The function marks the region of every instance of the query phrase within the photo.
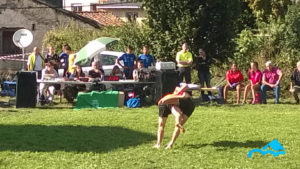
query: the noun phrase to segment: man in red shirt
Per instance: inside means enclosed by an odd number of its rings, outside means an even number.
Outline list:
[[[231,69],[227,71],[226,76],[226,82],[227,82],[225,86],[224,87],[224,101],[226,102],[228,90],[236,90],[237,92],[237,104],[241,103],[240,102],[240,98],[241,92],[242,82],[244,79],[242,73],[237,68],[236,64],[234,63],[233,62]]]

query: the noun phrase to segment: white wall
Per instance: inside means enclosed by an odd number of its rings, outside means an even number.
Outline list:
[[[71,8],[72,4],[77,4],[77,3],[82,5],[82,11],[90,11],[90,4],[100,3],[99,2],[99,0],[63,0],[63,5],[64,9],[71,11]]]

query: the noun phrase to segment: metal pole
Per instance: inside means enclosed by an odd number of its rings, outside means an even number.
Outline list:
[[[22,54],[23,60],[22,71],[25,71],[26,70],[24,62],[26,61],[24,61],[25,59],[25,52],[23,47],[22,49]]]

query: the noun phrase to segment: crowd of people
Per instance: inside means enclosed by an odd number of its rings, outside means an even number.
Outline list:
[[[39,51],[38,47],[33,47],[33,52],[29,55],[27,63],[27,70],[37,72],[37,79],[42,79],[42,80],[58,78],[60,75],[66,80],[79,80],[88,79],[88,81],[102,81],[105,75],[100,61],[92,61],[92,68],[87,75],[82,71],[82,67],[78,64],[74,64],[76,57],[76,53],[73,53],[71,48],[67,43],[62,46],[62,51],[60,55],[57,54],[53,46],[48,47],[47,53],[43,56]],[[148,53],[148,46],[143,46],[142,51],[138,58],[132,53],[132,47],[128,45],[126,52],[121,56],[116,59],[116,64],[111,72],[110,76],[117,76],[120,78],[137,80],[140,75],[139,73],[141,69],[146,68],[154,65],[155,61],[154,57]],[[57,90],[61,87],[58,85],[47,85],[40,83],[39,90],[41,97],[51,103],[54,97],[55,90]],[[81,90],[85,89],[81,86],[75,86]],[[124,64],[121,64],[120,61],[123,61]],[[123,68],[123,73],[120,68],[120,67]]]
[[[262,73],[259,69],[257,62],[251,62],[248,74],[248,82],[244,83],[244,77],[241,71],[237,68],[237,64],[233,63],[230,69],[225,73],[226,84],[219,88],[219,94],[226,102],[228,98],[228,91],[236,91],[236,103],[240,104],[242,88],[244,92],[242,103],[246,103],[250,92],[253,99],[249,102],[252,104],[259,103],[266,103],[266,91],[273,90],[275,98],[275,103],[279,103],[280,93],[280,83],[283,77],[283,72],[278,68],[273,65],[271,61],[265,62],[265,69]],[[47,53],[44,57],[40,54],[37,47],[34,48],[32,54],[29,56],[27,66],[29,71],[36,71],[38,79],[54,78],[59,77],[59,70],[63,70],[63,77],[67,80],[79,80],[88,77],[88,81],[103,80],[104,75],[104,71],[101,66],[101,63],[96,61],[92,62],[92,70],[88,71],[88,76],[85,75],[80,65],[74,65],[76,54],[72,52],[71,47],[65,43],[62,48],[63,52],[59,55],[56,54],[54,48],[50,46]],[[164,128],[169,114],[173,114],[175,118],[175,128],[171,140],[166,147],[167,149],[172,147],[180,132],[184,132],[183,126],[188,119],[192,114],[195,108],[191,95],[186,84],[175,89],[174,92],[161,98],[158,103],[159,111],[157,142],[154,147],[158,149],[161,145],[164,133]],[[211,58],[207,56],[203,49],[199,49],[198,55],[193,57],[191,52],[189,52],[187,43],[182,44],[182,50],[177,53],[176,59],[179,75],[179,82],[191,83],[191,74],[193,63],[198,72],[198,76],[201,88],[211,88],[210,79],[210,72]],[[139,79],[141,75],[139,70],[155,65],[155,58],[149,54],[147,46],[143,46],[141,55],[137,58],[132,52],[132,47],[128,46],[125,53],[121,56],[117,58],[110,76],[117,76],[126,79]],[[300,62],[298,62],[297,67],[291,75],[290,91],[298,104],[300,101],[298,95],[300,92]],[[51,101],[53,100],[55,89],[60,86],[48,86],[44,84],[40,84],[40,93],[45,96]],[[203,90],[201,90],[201,98],[205,95]],[[208,95],[212,95],[212,91],[208,90]],[[124,61],[122,65],[120,61]],[[119,69],[122,68],[123,72]]]
[[[228,99],[228,91],[236,91],[236,103],[239,104],[242,96],[242,104],[247,103],[247,98],[250,92],[252,97],[251,104],[260,103],[266,103],[266,92],[270,90],[274,90],[275,103],[279,103],[280,93],[280,83],[284,73],[278,68],[272,65],[271,61],[266,62],[266,68],[262,73],[258,68],[258,62],[253,62],[250,64],[250,68],[248,72],[249,83],[243,84],[244,76],[238,68],[236,63],[233,63],[231,67],[226,73],[226,84],[219,89],[219,96],[224,98],[225,103]],[[73,53],[71,47],[67,44],[63,44],[61,54],[57,55],[53,46],[48,47],[48,51],[44,56],[40,54],[38,47],[34,47],[32,53],[28,58],[27,67],[29,71],[37,71],[37,79],[54,78],[61,74],[67,80],[79,80],[87,77],[89,81],[103,80],[104,76],[104,70],[103,70],[100,62],[93,61],[92,66],[93,69],[89,71],[87,76],[82,70],[81,66],[74,64],[76,53]],[[191,52],[189,52],[187,43],[183,43],[182,50],[177,53],[176,60],[179,73],[179,82],[191,83],[191,72],[193,64],[198,72],[198,76],[201,87],[211,88],[210,77],[210,72],[211,58],[207,56],[203,49],[199,49],[199,52],[197,56],[193,57]],[[149,54],[148,46],[142,46],[142,53],[137,58],[132,52],[132,47],[128,46],[125,53],[116,59],[116,64],[112,71],[111,76],[117,76],[124,79],[132,79],[136,80],[140,78],[140,70],[155,65],[155,58]],[[300,62],[298,62],[296,68],[291,77],[290,91],[293,95],[297,103],[300,103],[298,93],[300,93]],[[48,91],[47,97],[49,101],[53,100],[53,94],[60,86],[54,86],[40,85],[40,93],[46,93],[43,91]],[[203,89],[201,92],[201,99],[205,96]],[[212,91],[208,90],[208,95],[212,95]],[[244,96],[241,95],[243,87],[244,89]],[[122,60],[124,64],[120,64]],[[124,69],[122,72],[120,68]]]
[[[251,62],[249,71],[248,72],[248,78],[249,82],[245,86],[243,100],[242,102],[243,104],[247,102],[247,97],[250,91],[252,96],[251,104],[260,103],[266,104],[267,91],[273,91],[275,99],[275,104],[279,103],[280,95],[280,83],[283,77],[283,72],[278,68],[274,66],[270,60],[265,63],[265,69],[262,73],[258,68],[258,62]],[[220,88],[219,95],[223,95],[225,102],[227,99],[227,92],[230,90],[236,90],[237,96],[236,104],[240,104],[241,89],[242,91],[244,77],[240,70],[237,67],[236,63],[233,63],[230,70],[227,71],[226,76],[226,85]],[[297,67],[294,71],[290,78],[291,80],[290,87],[290,91],[293,95],[297,104],[299,104],[299,100],[298,93],[300,93],[300,62],[298,62]]]
[[[244,87],[244,93],[242,102],[243,104],[247,103],[247,98],[250,91],[252,96],[251,104],[260,103],[266,104],[267,91],[273,90],[275,98],[275,103],[279,103],[280,93],[280,83],[283,77],[283,72],[278,68],[274,66],[271,61],[267,61],[265,64],[266,69],[262,72],[259,70],[257,62],[251,62],[249,71],[248,72],[248,80],[247,84],[244,84],[244,77],[240,70],[237,68],[237,64],[233,63],[230,68],[226,73],[225,79],[227,83],[219,88],[219,96],[223,98],[226,104],[228,97],[228,91],[236,91],[236,103],[240,105],[241,95],[242,90]],[[191,52],[188,51],[188,47],[187,43],[183,43],[181,51],[177,53],[176,59],[179,72],[179,79],[182,83],[184,78],[186,83],[191,83],[191,68],[194,61],[198,72],[198,77],[200,82],[200,86],[204,87],[205,84],[207,88],[211,88],[210,79],[210,70],[211,58],[207,57],[205,52],[203,49],[199,49],[199,55],[193,58]],[[296,68],[291,76],[290,92],[292,93],[297,103],[299,104],[299,100],[298,93],[300,93],[300,62],[298,62]],[[202,89],[201,94],[202,99],[205,93]],[[208,91],[208,95],[212,95],[211,91]]]
[[[254,104],[257,103],[266,103],[266,92],[273,89],[275,98],[275,103],[279,103],[280,89],[280,83],[283,77],[283,72],[278,68],[272,65],[271,60],[265,63],[266,68],[262,73],[258,68],[258,62],[251,62],[249,71],[248,72],[248,82],[245,84],[243,83],[244,79],[243,75],[237,67],[236,63],[232,64],[230,69],[226,73],[226,84],[219,88],[219,95],[226,101],[228,97],[228,91],[232,91],[236,90],[237,94],[237,99],[236,103],[239,104],[241,95],[242,88],[244,87],[244,94],[242,103],[246,103],[248,94],[251,90],[252,99],[250,103]],[[165,125],[169,114],[173,114],[175,119],[175,127],[171,139],[165,148],[168,149],[172,148],[180,133],[185,131],[183,126],[192,114],[194,110],[195,106],[188,91],[187,85],[184,85],[179,88],[176,88],[173,93],[167,95],[161,98],[158,103],[159,112],[158,113],[158,120],[157,141],[153,148],[160,148],[163,140]],[[203,88],[205,83],[207,88],[211,88],[210,81],[210,69],[211,59],[208,57],[203,49],[199,49],[199,55],[193,58],[191,53],[188,50],[188,45],[184,43],[181,51],[177,53],[176,59],[179,72],[179,78],[182,83],[184,78],[186,83],[191,83],[191,70],[193,62],[195,62],[201,87]],[[297,67],[292,74],[291,77],[290,91],[293,95],[297,103],[299,104],[298,92],[300,94],[300,62],[298,62]],[[201,89],[201,98],[205,92]],[[208,95],[212,95],[212,93],[208,91]]]

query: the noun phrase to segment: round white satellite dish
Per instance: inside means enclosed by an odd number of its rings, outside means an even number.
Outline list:
[[[33,39],[33,35],[30,30],[25,29],[21,29],[17,31],[16,31],[13,36],[13,41],[15,45],[21,48],[25,48],[29,46],[32,43]]]

